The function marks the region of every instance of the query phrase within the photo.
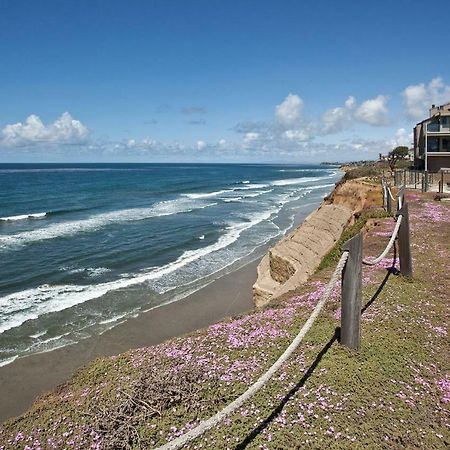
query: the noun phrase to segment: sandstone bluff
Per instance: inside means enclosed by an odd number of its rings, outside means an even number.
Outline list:
[[[306,281],[317,269],[322,259],[332,248],[341,235],[345,227],[353,223],[356,215],[362,210],[370,206],[371,192],[378,188],[359,180],[352,180],[338,184],[332,194],[322,203],[320,207],[308,216],[301,225],[276,244],[262,259],[257,269],[257,279],[253,287],[253,298],[256,306],[262,306],[274,299],[294,289]]]

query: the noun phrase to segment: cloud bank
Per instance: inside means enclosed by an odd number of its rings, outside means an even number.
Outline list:
[[[78,146],[80,158],[90,156],[99,160],[131,160],[162,161],[166,160],[195,161],[248,161],[269,162],[273,161],[298,162],[319,159],[343,160],[372,158],[397,146],[411,144],[412,119],[423,119],[432,103],[440,104],[450,100],[450,87],[440,78],[434,78],[429,82],[408,86],[396,96],[403,104],[402,117],[390,111],[391,95],[381,94],[365,99],[358,99],[350,95],[339,105],[328,109],[315,118],[309,116],[308,105],[298,93],[291,92],[274,107],[272,115],[265,121],[245,121],[237,124],[230,130],[235,136],[221,136],[217,140],[205,139],[200,133],[190,142],[162,142],[151,137],[141,139],[131,138],[118,141],[95,139],[84,124],[66,112],[53,122],[46,124],[35,114],[30,115],[25,121],[7,125],[0,131],[0,151],[19,154],[21,148],[30,153],[50,155],[47,144],[55,144],[62,155],[67,145]],[[199,105],[182,108],[181,113],[193,117],[186,124],[205,125],[206,121],[194,115],[205,114],[207,110]],[[75,148],[65,153],[76,156]],[[358,134],[371,137],[362,139]]]
[[[49,144],[68,145],[81,144],[86,142],[89,134],[88,128],[79,121],[74,119],[67,111],[51,124],[45,125],[37,115],[33,114],[28,117],[24,123],[20,122],[14,124],[6,125],[1,132],[0,144],[6,147],[11,147],[32,146],[44,143]]]
[[[432,104],[440,105],[450,101],[450,85],[446,85],[440,76],[431,80],[428,84],[424,83],[420,83],[415,85],[408,85],[402,93],[405,111],[408,118],[414,120],[420,120],[427,116],[428,111]]]

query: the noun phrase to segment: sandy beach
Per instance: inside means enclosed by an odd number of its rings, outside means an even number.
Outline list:
[[[132,349],[159,344],[168,339],[198,330],[228,317],[246,312],[254,308],[252,287],[257,277],[257,268],[262,256],[255,256],[254,260],[234,270],[230,265],[228,273],[220,275],[206,286],[184,298],[142,313],[138,317],[129,319],[100,335],[57,349],[20,358],[9,364],[0,368],[0,422],[24,413],[38,396],[50,391],[66,381],[77,370],[96,358],[106,356],[116,355]],[[291,230],[299,226],[310,213],[317,208],[318,204],[310,203],[297,211]],[[265,245],[266,252],[270,245]]]
[[[252,285],[256,278],[256,268],[258,261],[254,261],[237,270],[221,277],[205,287],[183,299],[141,314],[137,317],[129,320],[95,338],[84,340],[76,344],[60,348],[53,351],[33,355],[19,359],[12,363],[0,368],[0,422],[25,412],[39,395],[53,389],[67,379],[78,369],[98,357],[118,354],[130,349],[157,344],[172,337],[181,335],[205,327],[226,317],[240,314],[253,308],[252,293]]]

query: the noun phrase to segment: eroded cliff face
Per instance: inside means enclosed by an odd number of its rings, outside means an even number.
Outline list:
[[[345,227],[354,221],[355,214],[375,203],[373,192],[380,189],[361,180],[351,180],[339,185],[330,196],[319,208],[309,215],[299,227],[286,236],[273,247],[269,251],[263,258],[257,268],[257,280],[253,287],[253,298],[256,306],[261,306],[289,291],[293,290],[308,279],[315,271],[323,258],[332,248],[341,235]]]

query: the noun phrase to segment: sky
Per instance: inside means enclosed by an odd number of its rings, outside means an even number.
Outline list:
[[[444,56],[450,37],[447,14],[437,14],[435,8],[416,0],[364,1],[348,0],[319,2],[248,0],[129,0],[125,1],[67,0],[42,1],[0,0],[0,162],[215,162],[298,163],[373,159],[399,145],[411,145],[413,124],[425,118],[431,103],[442,104],[450,100],[450,59]]]

